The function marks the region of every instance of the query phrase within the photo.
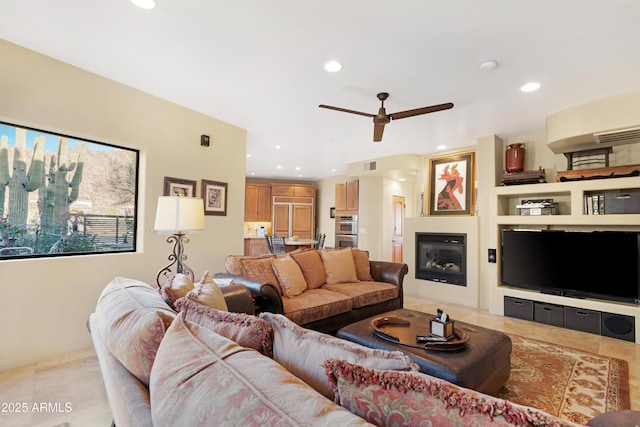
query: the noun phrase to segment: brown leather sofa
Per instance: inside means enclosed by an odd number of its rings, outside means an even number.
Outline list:
[[[268,312],[285,315],[298,324],[307,328],[326,333],[334,333],[342,327],[363,319],[403,307],[403,280],[409,269],[406,264],[381,261],[369,261],[371,281],[360,281],[346,284],[351,295],[342,294],[338,286],[322,285],[320,291],[337,293],[341,294],[342,308],[336,312],[327,307],[331,304],[320,298],[307,298],[297,304],[296,315],[286,308],[296,305],[290,298],[286,297],[278,283],[272,283],[268,281],[252,279],[240,274],[232,273],[228,271],[214,274],[216,278],[232,278],[234,284],[240,284],[246,286],[250,291],[254,299],[257,312]],[[313,307],[300,307],[306,303],[317,306]],[[363,294],[368,294],[367,298],[357,298]],[[317,317],[325,311],[329,315]],[[305,308],[308,308],[309,315],[305,314]],[[308,296],[313,291],[302,294]],[[353,299],[353,303],[346,300]]]

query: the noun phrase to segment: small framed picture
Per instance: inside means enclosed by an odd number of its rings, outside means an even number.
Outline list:
[[[196,181],[182,179],[170,177],[164,177],[164,196],[196,197]]]
[[[202,179],[201,182],[201,195],[204,201],[204,205],[205,215],[215,215],[226,216],[227,212],[227,183],[206,180]]]
[[[472,215],[473,211],[474,161],[474,152],[431,159],[430,164],[430,204],[429,215]]]

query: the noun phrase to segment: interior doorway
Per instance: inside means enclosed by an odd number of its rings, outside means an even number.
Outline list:
[[[400,263],[403,262],[403,238],[404,228],[405,208],[406,208],[404,196],[399,196],[393,195],[393,224],[392,247],[392,262],[396,262]]]

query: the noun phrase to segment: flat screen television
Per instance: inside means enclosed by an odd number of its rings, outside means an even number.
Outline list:
[[[640,304],[640,261],[640,232],[608,231],[547,231],[502,229],[501,234],[501,278],[502,284],[521,288],[532,289],[547,293],[569,297],[584,298],[589,297]]]

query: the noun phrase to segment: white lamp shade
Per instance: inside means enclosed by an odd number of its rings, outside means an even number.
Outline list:
[[[158,198],[154,230],[158,231],[172,233],[199,230],[205,230],[204,209],[202,198],[170,196],[162,196]]]

